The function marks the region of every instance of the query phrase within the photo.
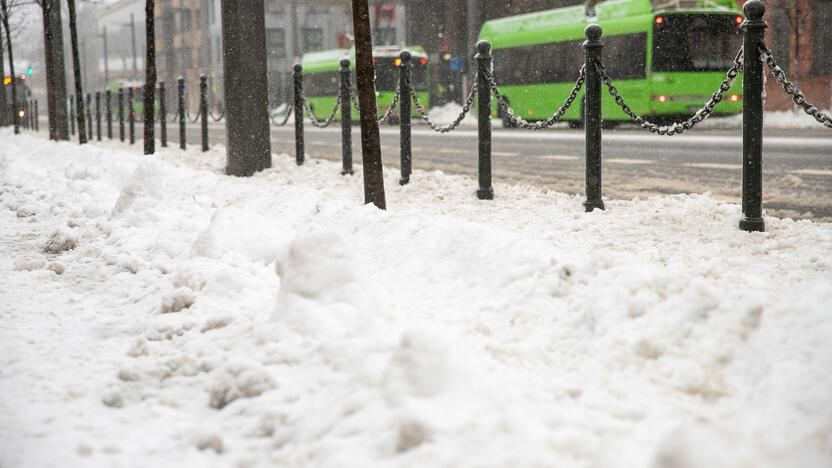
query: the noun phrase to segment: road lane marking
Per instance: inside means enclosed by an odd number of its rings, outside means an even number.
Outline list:
[[[517,156],[518,156],[518,153],[514,152],[506,152],[492,151],[492,156],[512,157]]]
[[[741,165],[731,164],[709,163],[688,163],[683,165],[686,167],[705,169],[735,170],[739,170],[743,169]]]
[[[826,176],[832,176],[832,170],[810,169],[801,169],[799,170],[789,171],[789,173],[794,174],[803,175]]]
[[[539,159],[549,160],[566,161],[572,161],[581,159],[577,156],[555,155],[545,155],[541,156],[538,156]]]
[[[468,152],[465,150],[463,150],[451,148],[442,148],[438,149],[439,154],[440,153],[451,154],[462,154]]]
[[[614,158],[602,160],[605,162],[616,164],[623,164],[638,165],[653,164],[655,161],[640,159]]]

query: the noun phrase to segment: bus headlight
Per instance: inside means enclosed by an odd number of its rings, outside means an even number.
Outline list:
[[[732,94],[734,95],[730,95],[729,100],[732,102],[738,102],[741,100],[741,96],[736,94]]]
[[[19,110],[19,117],[22,117],[20,118],[24,117],[25,113],[25,112],[21,110],[20,112]]]
[[[652,100],[661,103],[665,103],[671,100],[670,99],[668,96],[664,95],[656,95],[658,96],[653,96]]]

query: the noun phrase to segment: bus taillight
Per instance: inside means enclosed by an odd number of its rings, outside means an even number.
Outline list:
[[[428,58],[422,57],[420,60],[420,64],[422,65],[426,65],[428,60],[426,59]]]
[[[664,95],[660,95],[656,96],[653,96],[653,100],[658,102],[660,103],[664,103],[668,102],[669,99],[668,96]]]
[[[734,94],[730,96],[729,99],[732,102],[738,102],[741,100],[741,96],[737,95],[738,94]]]
[[[658,26],[659,25],[663,24],[665,20],[663,16],[657,16],[655,20],[655,22]]]
[[[741,16],[736,16],[735,21],[738,26],[744,22],[744,18]]]

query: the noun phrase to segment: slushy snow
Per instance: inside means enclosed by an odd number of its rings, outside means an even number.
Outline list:
[[[273,168],[246,179],[224,176],[225,149],[218,147],[207,153],[167,149],[152,157],[140,155],[140,145],[54,143],[2,130],[0,144],[0,467],[309,467],[816,468],[832,467],[832,225],[767,217],[768,233],[739,232],[740,207],[699,194],[607,202],[608,210],[584,214],[581,196],[497,183],[495,201],[476,201],[474,178],[417,170],[403,188],[394,169],[386,168],[387,212],[363,204],[361,177],[340,176],[340,164],[312,160],[300,168],[286,155],[273,156]]]

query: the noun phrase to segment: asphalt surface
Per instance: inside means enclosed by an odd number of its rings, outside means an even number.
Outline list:
[[[741,199],[741,182],[742,142],[740,130],[720,130],[694,129],[689,134],[670,137],[653,135],[633,126],[624,126],[603,132],[603,187],[605,199],[628,199],[664,194],[709,192],[718,199],[739,203]],[[811,130],[767,130],[764,139],[764,207],[768,215],[832,222],[832,132],[820,126]],[[493,132],[493,178],[495,183],[522,183],[568,193],[584,193],[584,137],[582,131],[563,128],[536,132],[495,128]],[[477,177],[477,128],[467,127],[445,135],[436,134],[424,125],[413,125],[413,166],[415,170],[438,170]],[[306,126],[306,158],[341,161],[341,124],[335,123],[336,128],[318,129]],[[381,129],[384,167],[399,167],[399,128],[386,126]],[[272,128],[272,150],[277,153],[295,154],[294,129],[290,126]],[[225,143],[225,124],[211,123],[209,133],[211,143]],[[357,163],[361,160],[359,127],[353,127],[353,158]],[[188,126],[187,139],[193,145],[200,141],[198,123]],[[178,142],[178,127],[168,127],[171,142]],[[412,183],[419,184],[417,174],[411,178]]]

